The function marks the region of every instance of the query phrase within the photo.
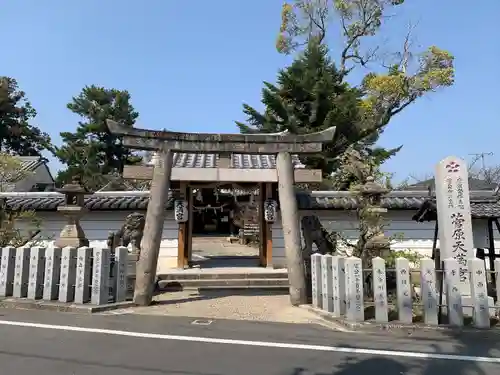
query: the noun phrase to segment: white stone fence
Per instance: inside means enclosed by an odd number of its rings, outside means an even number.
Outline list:
[[[117,247],[114,252],[107,248],[71,247],[60,248],[56,247],[22,247],[18,248],[10,247],[0,248],[1,253],[0,262],[0,299],[8,297],[32,300],[51,301],[58,301],[64,303],[101,305],[113,302],[121,302],[126,300],[127,294],[127,283],[128,251],[126,247]]]
[[[418,301],[414,304],[415,291],[410,279],[411,268],[407,258],[397,258],[393,270],[386,269],[385,260],[378,257],[373,259],[373,269],[363,270],[361,258],[314,254],[311,258],[312,302],[314,307],[329,313],[334,317],[341,318],[351,322],[365,322],[365,308],[371,306],[374,311],[374,321],[378,323],[389,323],[390,310],[396,311],[398,323],[413,324],[413,307],[420,307],[425,325],[438,325],[438,312],[441,305],[443,315],[447,315],[447,321],[451,326],[464,326],[464,310],[473,311],[472,316],[474,326],[478,328],[490,328],[490,316],[495,315],[490,309],[494,308],[488,298],[488,278],[483,259],[468,259],[468,269],[470,276],[470,298],[464,298],[464,292],[460,290],[459,268],[464,268],[453,258],[444,260],[444,271],[436,271],[434,261],[428,257],[420,261],[420,289]],[[388,299],[387,276],[388,272],[394,272],[396,288],[393,302]],[[495,260],[495,277],[497,296],[500,291],[500,260]],[[443,295],[440,302],[440,297],[438,281],[443,274]],[[369,303],[364,300],[367,293],[374,297]],[[364,282],[367,274],[371,272],[371,283]],[[364,288],[371,284],[372,291],[365,293]],[[462,303],[472,301],[469,306]],[[497,308],[500,307],[497,299]]]

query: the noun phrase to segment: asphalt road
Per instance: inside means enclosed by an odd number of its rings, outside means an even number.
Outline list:
[[[304,375],[315,374],[356,375],[371,374],[398,375],[441,375],[446,372],[455,375],[500,375],[500,334],[477,332],[458,334],[433,332],[383,331],[371,334],[335,332],[320,326],[216,320],[207,325],[192,324],[194,319],[158,316],[112,315],[91,316],[37,311],[0,310],[0,374],[33,375],[151,375],[155,374],[212,375]]]

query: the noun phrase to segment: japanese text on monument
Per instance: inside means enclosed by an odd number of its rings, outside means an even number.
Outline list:
[[[53,263],[53,257],[50,255],[49,254],[46,258],[46,263],[45,282],[45,286],[46,288],[50,288],[52,281]]]
[[[85,261],[84,257],[80,255],[79,257],[78,255],[77,272],[77,287],[78,289],[82,289],[84,285],[83,286],[84,283]]]
[[[362,273],[361,269],[360,264],[356,263],[354,265],[353,274],[354,272],[355,291],[354,296],[355,294],[355,307],[357,312],[361,312],[361,303],[363,296],[362,298],[361,287],[361,273]]]
[[[94,253],[94,271],[92,285],[92,293],[97,294],[99,293],[101,285],[100,286],[101,276],[101,255],[99,251],[95,252]]]
[[[377,289],[376,293],[378,293],[378,303],[381,307],[385,307],[386,303],[386,299],[387,293],[385,289],[386,276],[385,272],[382,269],[378,268],[376,269],[377,285]]]
[[[456,162],[453,161],[446,165],[447,171],[450,175],[446,178],[448,206],[451,212],[450,217],[452,225],[452,234],[451,232],[453,257],[456,259],[460,266],[459,271],[459,278],[461,282],[467,281],[467,255],[465,227],[466,218],[464,215],[465,208],[464,197],[464,183],[463,178],[459,176],[455,179],[452,176],[459,173],[461,166]]]

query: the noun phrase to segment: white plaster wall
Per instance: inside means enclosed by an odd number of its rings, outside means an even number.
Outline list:
[[[385,215],[387,226],[385,232],[386,236],[397,236],[398,240],[392,242],[391,249],[396,250],[407,250],[416,252],[429,257],[432,255],[432,248],[435,222],[425,222],[419,223],[412,220],[415,210],[400,210],[398,211],[388,211]],[[357,222],[355,212],[343,211],[335,211],[322,211],[312,212],[302,211],[301,216],[312,214],[317,214],[323,225],[327,230],[340,232],[347,240],[356,241],[358,235]],[[273,266],[278,268],[282,267],[286,267],[285,254],[285,250],[281,217],[273,224],[272,230],[273,248]],[[486,221],[477,221],[474,230],[475,241],[476,247],[483,247],[484,242],[484,237],[488,232],[484,230]],[[495,247],[498,251],[500,248],[500,235],[494,226]],[[437,245],[439,248],[439,239]]]
[[[395,250],[411,250],[426,256],[431,256],[434,231],[434,222],[428,222],[418,223],[411,220],[414,210],[407,211],[389,211],[386,215],[388,225],[386,235],[400,235],[402,240],[393,242],[391,248]],[[93,211],[87,213],[82,219],[81,223],[91,246],[105,246],[109,232],[118,230],[124,222],[126,216],[134,211]],[[158,271],[177,267],[178,229],[178,225],[174,220],[172,211],[168,211],[164,224],[158,266]],[[353,241],[357,240],[357,222],[354,212],[340,211],[319,211],[314,213],[318,215],[324,227],[332,231],[340,231],[344,237]],[[64,218],[59,212],[38,212],[37,216],[42,222],[42,228],[41,238],[48,239],[47,245],[52,244],[54,239],[58,236],[65,223]],[[272,226],[273,252],[273,266],[277,268],[286,267],[285,250],[281,217]],[[484,222],[482,226],[474,225],[475,242],[485,242],[476,240],[485,237]],[[500,249],[500,235],[494,227],[496,250]],[[302,211],[301,216],[309,214],[311,212]]]
[[[106,246],[108,235],[110,231],[116,231],[120,229],[124,222],[127,215],[136,211],[90,211],[81,219],[81,225],[90,243],[90,247],[97,246]],[[162,270],[169,267],[176,267],[177,263],[178,233],[178,224],[175,222],[172,211],[168,211],[164,223],[158,265],[158,270]],[[65,224],[64,216],[57,212],[37,212],[37,216],[42,222],[42,231],[39,236],[47,246],[53,244]]]

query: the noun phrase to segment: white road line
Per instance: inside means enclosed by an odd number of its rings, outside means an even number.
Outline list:
[[[161,334],[136,332],[71,326],[56,325],[0,320],[0,325],[35,328],[88,333],[92,333],[121,336],[152,339],[194,342],[217,344],[223,344],[249,346],[304,350],[344,353],[366,355],[387,356],[426,359],[449,360],[472,362],[500,363],[500,358],[496,357],[471,356],[463,355],[399,351],[370,349],[316,345],[311,345],[288,343],[226,339]]]
[[[127,310],[123,309],[125,310],[117,310],[109,311],[101,313],[99,314],[102,315],[120,315],[131,314],[135,312],[132,310]]]

